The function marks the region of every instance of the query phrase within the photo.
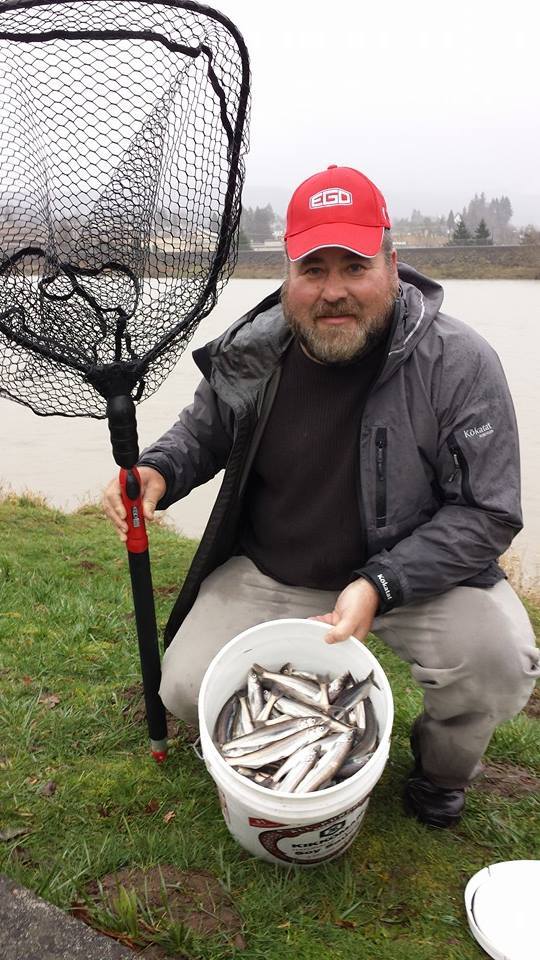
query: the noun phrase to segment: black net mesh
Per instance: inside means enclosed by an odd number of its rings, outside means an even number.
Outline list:
[[[29,406],[38,414],[105,416],[106,398],[123,392],[138,401],[148,397],[165,379],[203,317],[209,313],[235,265],[247,135],[249,72],[247,53],[239,32],[221,13],[195,3],[169,0],[25,0],[0,5],[0,393]]]

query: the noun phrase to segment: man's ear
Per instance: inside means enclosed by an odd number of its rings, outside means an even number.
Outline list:
[[[399,280],[398,267],[398,257],[397,250],[393,249],[391,253],[391,261],[392,269],[396,282],[400,281]]]

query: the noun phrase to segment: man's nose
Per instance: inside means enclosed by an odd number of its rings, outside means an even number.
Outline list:
[[[324,286],[322,293],[322,298],[327,301],[332,302],[346,298],[348,293],[345,280],[339,271],[331,271],[326,275]]]

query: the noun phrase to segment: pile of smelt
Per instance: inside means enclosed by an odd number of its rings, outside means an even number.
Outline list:
[[[353,775],[367,763],[376,749],[378,742],[378,727],[376,715],[369,694],[372,686],[378,686],[372,672],[362,680],[355,680],[349,671],[333,679],[325,678],[295,668],[288,662],[276,673],[254,663],[247,674],[247,685],[233,694],[221,709],[214,730],[214,740],[224,759],[241,774],[270,789],[281,792],[306,793],[329,787]]]

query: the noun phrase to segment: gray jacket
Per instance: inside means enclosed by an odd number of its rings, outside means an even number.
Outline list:
[[[365,542],[355,575],[367,577],[380,591],[380,612],[463,585],[488,587],[505,576],[496,561],[521,528],[519,450],[515,416],[508,386],[497,354],[482,337],[465,324],[440,312],[443,295],[440,285],[400,263],[401,293],[396,303],[389,352],[353,428],[358,433],[359,479],[358,502]],[[166,629],[166,641],[170,641],[195,600],[202,579],[234,553],[246,481],[278,387],[282,357],[292,337],[282,314],[279,289],[193,356],[203,375],[192,405],[183,410],[176,424],[142,455],[140,463],[155,467],[167,481],[167,491],[158,508],[164,509],[225,468],[223,481],[206,529]]]

